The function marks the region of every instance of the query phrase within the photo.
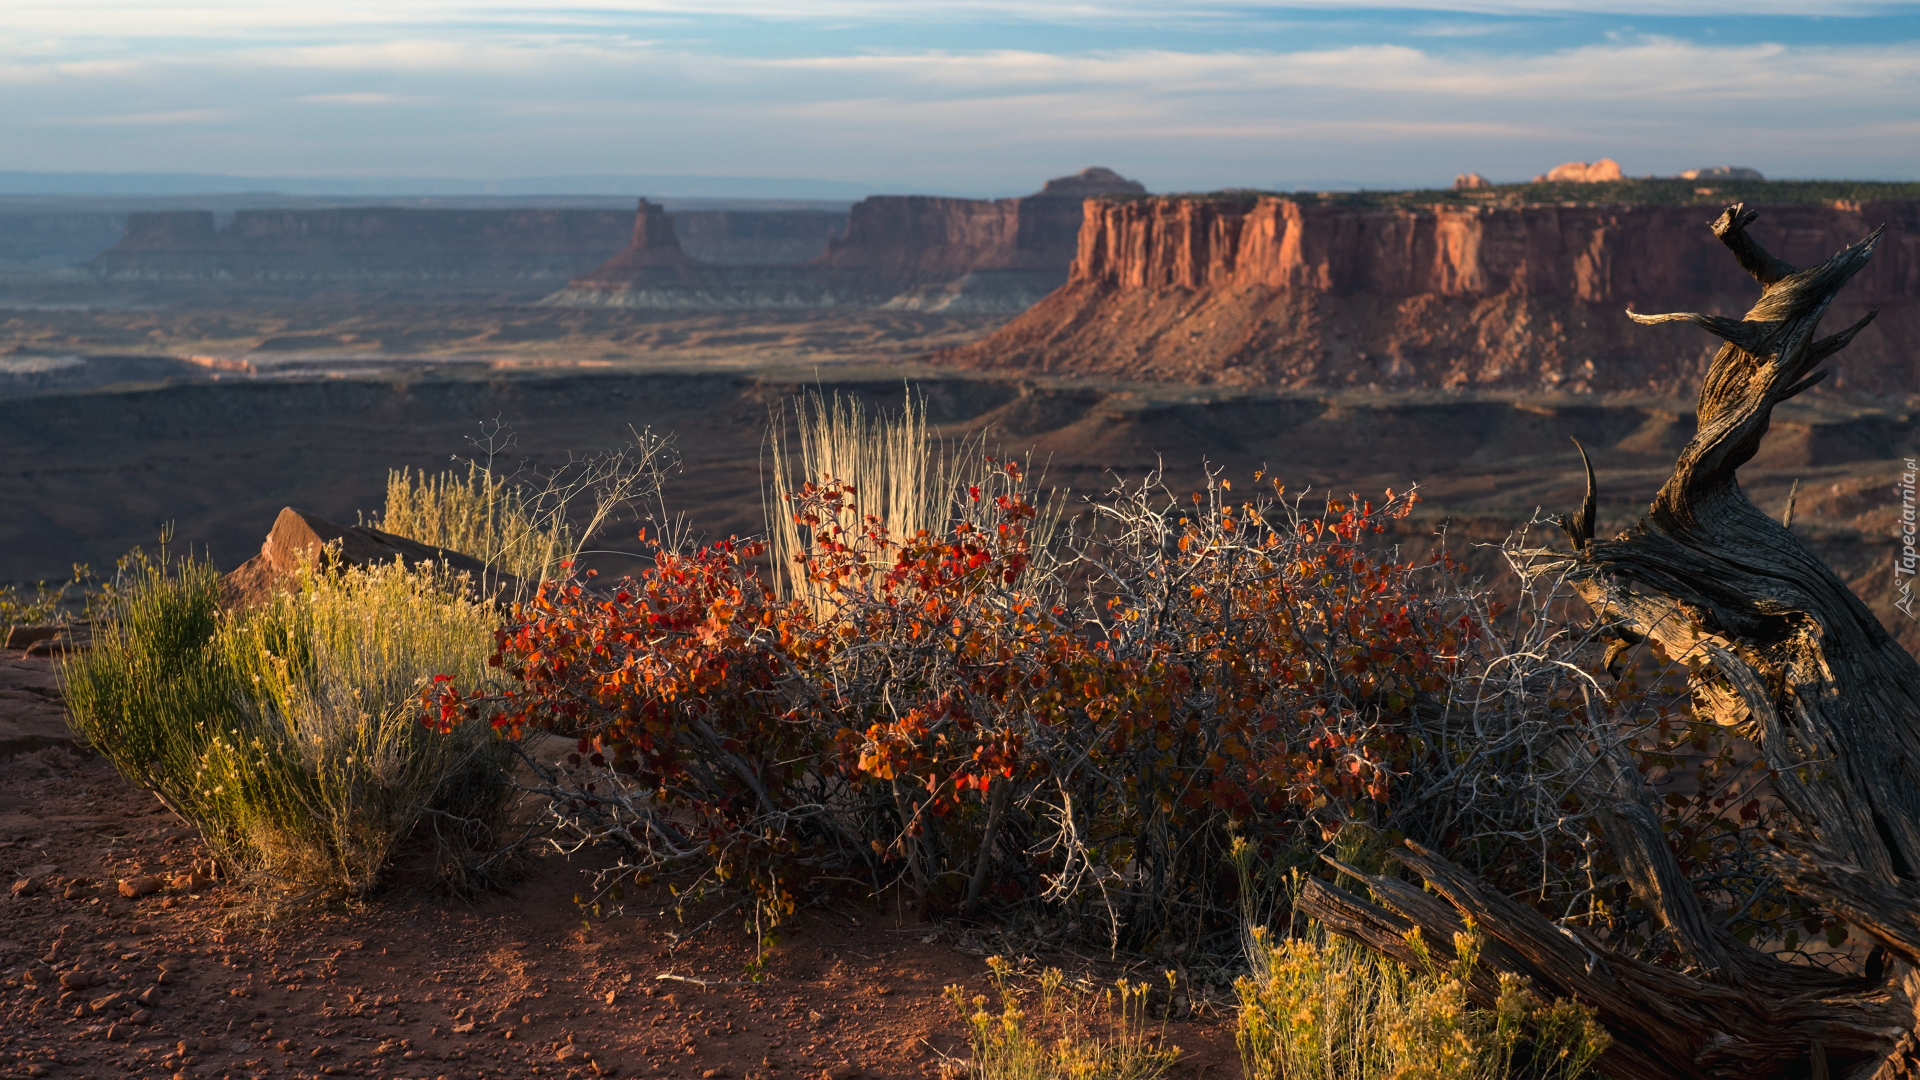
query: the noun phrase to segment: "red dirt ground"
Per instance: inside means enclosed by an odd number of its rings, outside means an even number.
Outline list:
[[[573,1076],[777,1078],[936,1077],[966,1050],[942,987],[984,988],[986,948],[977,932],[926,925],[870,901],[808,911],[786,930],[762,983],[744,981],[751,948],[731,914],[679,943],[705,916],[680,922],[658,905],[584,924],[572,902],[582,864],[553,855],[538,857],[517,887],[470,903],[402,887],[358,907],[267,919],[238,888],[215,885],[123,898],[118,882],[154,875],[172,879],[207,857],[194,833],[96,757],[44,744],[0,761],[0,889],[22,878],[34,883],[18,895],[0,894],[0,1075],[61,1077],[314,1077],[325,1075],[426,1078]],[[1217,1080],[1237,1073],[1231,1025],[1204,1003],[1167,1027],[1168,1040],[1187,1049],[1172,1075]],[[48,663],[10,653],[0,665],[0,714],[8,710],[7,691],[38,685],[21,700],[47,703]],[[1074,966],[1044,954],[1023,960],[1022,967]]]

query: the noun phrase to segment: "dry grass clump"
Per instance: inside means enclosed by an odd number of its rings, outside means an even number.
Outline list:
[[[485,682],[496,616],[437,571],[392,565],[350,570],[309,566],[294,590],[239,618],[218,611],[218,573],[192,558],[168,565],[164,558],[139,564],[96,631],[94,648],[63,663],[62,674],[75,727],[132,782],[148,788],[202,832],[230,866],[312,890],[357,896],[373,887],[422,819],[458,819],[467,840],[501,809],[506,792],[504,750],[485,723],[467,724],[443,737],[420,725],[417,697],[436,673]]]
[[[779,437],[771,441],[772,473],[764,501],[774,585],[781,598],[802,598],[818,612],[830,604],[828,587],[802,571],[800,562],[831,530],[840,529],[880,573],[891,560],[886,549],[922,537],[943,537],[959,521],[977,528],[992,526],[994,505],[977,494],[992,486],[996,468],[981,436],[946,443],[930,430],[924,402],[907,393],[900,414],[869,413],[860,398],[835,395],[829,400],[816,393],[795,399],[797,446],[791,451]],[[808,526],[794,510],[830,478],[857,494],[859,500],[845,504],[832,519]],[[1046,495],[1032,529],[1035,550],[1045,551],[1064,508],[1064,492]],[[867,525],[876,525],[886,542],[875,542]]]
[[[1484,938],[1471,928],[1455,937],[1453,964],[1438,964],[1415,932],[1409,943],[1427,960],[1424,971],[1414,972],[1371,950],[1313,927],[1304,935],[1271,942],[1262,927],[1253,930],[1252,973],[1236,982],[1241,1007],[1236,1035],[1246,1080],[1573,1080],[1586,1074],[1610,1041],[1590,1009],[1572,1001],[1544,1002],[1514,975],[1500,974],[1495,1006],[1483,1009],[1470,1003],[1468,987]]]
[[[520,469],[506,476],[494,468],[494,459],[514,446],[512,431],[489,421],[476,445],[485,452],[485,462],[469,460],[464,474],[451,469],[434,475],[402,469],[389,472],[383,512],[365,522],[388,532],[476,558],[492,571],[510,575],[524,586],[567,576],[590,542],[615,521],[642,517],[651,522],[656,542],[669,542],[682,523],[666,514],[659,497],[666,477],[679,466],[672,437],[630,427],[632,443],[593,454],[571,457],[551,470]]]
[[[541,504],[537,495],[472,461],[464,475],[450,470],[435,475],[403,469],[389,471],[383,513],[372,521],[377,528],[431,545],[465,554],[516,577],[536,581],[556,576],[561,562],[573,557],[578,542],[564,516]]]
[[[1045,969],[1039,980],[1037,999],[1012,985],[1012,966],[1003,957],[988,958],[999,1011],[990,1011],[986,994],[968,999],[959,986],[947,986],[946,995],[968,1030],[971,1060],[956,1065],[969,1080],[1152,1080],[1165,1074],[1179,1057],[1180,1049],[1163,1043],[1165,1018],[1156,1026],[1148,1015],[1148,985],[1118,980],[1114,987],[1098,991],[1070,986],[1058,968]]]

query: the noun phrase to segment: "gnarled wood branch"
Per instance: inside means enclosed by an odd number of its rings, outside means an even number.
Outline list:
[[[1769,254],[1745,232],[1757,213],[1737,203],[1712,224],[1713,230],[1764,291],[1742,319],[1695,313],[1631,317],[1642,323],[1691,321],[1725,340],[1702,383],[1696,433],[1642,521],[1611,539],[1593,538],[1593,472],[1582,512],[1562,521],[1574,547],[1545,561],[1568,577],[1601,621],[1624,642],[1650,640],[1695,671],[1697,712],[1753,740],[1777,775],[1776,794],[1818,842],[1811,850],[1779,854],[1776,872],[1798,892],[1834,911],[1920,969],[1920,666],[1895,640],[1858,597],[1788,530],[1745,498],[1735,474],[1759,449],[1775,406],[1809,389],[1827,374],[1815,368],[1846,346],[1873,316],[1822,339],[1817,326],[1836,295],[1872,256],[1880,231],[1810,269],[1800,270]],[[1623,1076],[1667,1078],[1850,1076],[1883,1080],[1918,1074],[1912,994],[1877,977],[1853,978],[1779,961],[1739,942],[1706,917],[1658,827],[1643,784],[1619,763],[1607,762],[1613,804],[1595,815],[1636,896],[1660,922],[1691,969],[1685,974],[1617,954],[1588,932],[1556,926],[1534,911],[1482,888],[1457,866],[1414,846],[1394,856],[1427,880],[1451,908],[1398,881],[1362,875],[1378,904],[1320,882],[1307,889],[1302,908],[1336,931],[1406,960],[1404,935],[1416,926],[1432,942],[1446,942],[1469,917],[1502,946],[1485,952],[1485,964],[1529,977],[1544,991],[1593,1005],[1617,1042],[1604,1065]]]

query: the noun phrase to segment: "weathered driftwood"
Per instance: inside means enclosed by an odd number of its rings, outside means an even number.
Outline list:
[[[1736,943],[1735,981],[1714,980],[1646,963],[1620,954],[1587,931],[1555,925],[1535,911],[1480,885],[1468,872],[1415,844],[1390,855],[1426,880],[1437,896],[1406,882],[1340,867],[1368,885],[1378,904],[1318,880],[1308,883],[1299,902],[1301,909],[1331,929],[1412,965],[1418,963],[1404,936],[1416,926],[1432,952],[1443,961],[1452,961],[1451,939],[1468,918],[1490,938],[1480,955],[1483,966],[1524,976],[1543,994],[1579,999],[1594,1008],[1615,1041],[1598,1066],[1609,1075],[1653,1080],[1807,1076],[1816,1052],[1839,1077],[1876,1068],[1904,1033],[1912,1014],[1905,995],[1881,978],[1851,977],[1819,969],[1785,964]],[[1492,1005],[1495,983],[1490,976],[1468,988],[1481,1005]]]
[[[1829,338],[1815,338],[1817,325],[1834,297],[1872,254],[1879,232],[1810,269],[1798,270],[1769,255],[1744,232],[1756,213],[1734,204],[1711,227],[1764,291],[1742,320],[1691,313],[1632,317],[1642,323],[1689,320],[1725,339],[1701,386],[1697,432],[1641,522],[1610,540],[1594,539],[1595,496],[1590,465],[1586,505],[1563,523],[1575,550],[1544,558],[1565,574],[1623,646],[1649,640],[1694,670],[1699,713],[1752,738],[1777,774],[1776,794],[1818,842],[1808,850],[1779,853],[1776,870],[1790,887],[1841,915],[1910,965],[1920,962],[1920,667],[1834,573],[1781,524],[1747,501],[1734,474],[1759,448],[1774,407],[1825,378],[1817,366],[1845,346],[1872,316]],[[1309,889],[1304,907],[1331,928],[1392,954],[1408,953],[1401,936],[1416,925],[1431,942],[1446,942],[1467,914],[1498,943],[1486,963],[1529,976],[1543,989],[1592,1003],[1617,1042],[1604,1067],[1632,1077],[1916,1076],[1913,995],[1887,981],[1884,962],[1857,979],[1778,961],[1732,938],[1707,917],[1662,836],[1646,788],[1628,768],[1607,761],[1613,801],[1597,822],[1637,897],[1658,919],[1691,970],[1683,973],[1625,958],[1585,932],[1557,927],[1529,909],[1482,889],[1457,867],[1416,848],[1396,856],[1444,896],[1447,904],[1391,879],[1366,879],[1381,907],[1322,883]]]

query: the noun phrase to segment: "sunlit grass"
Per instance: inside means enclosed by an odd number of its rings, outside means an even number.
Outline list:
[[[305,568],[297,588],[238,618],[217,611],[218,576],[207,564],[190,560],[141,563],[96,631],[94,649],[68,659],[62,670],[75,727],[130,780],[151,790],[198,828],[230,865],[299,886],[361,895],[377,883],[417,824],[431,815],[482,823],[498,811],[505,791],[504,749],[485,723],[471,723],[439,736],[419,723],[418,692],[437,673],[453,674],[472,685],[485,685],[496,617],[490,606],[471,600],[438,570],[390,565],[350,570]]]

